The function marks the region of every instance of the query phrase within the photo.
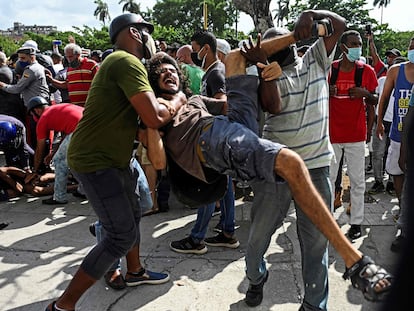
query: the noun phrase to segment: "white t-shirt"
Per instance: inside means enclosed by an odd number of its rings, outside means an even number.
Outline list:
[[[392,91],[387,109],[384,116],[383,120],[388,122],[392,122],[393,115],[394,95],[394,91]],[[376,92],[378,95],[380,97],[383,91],[386,76],[380,76],[382,77],[378,78],[378,85],[376,89]],[[378,106],[380,105],[377,105],[375,111],[375,112],[378,117]]]

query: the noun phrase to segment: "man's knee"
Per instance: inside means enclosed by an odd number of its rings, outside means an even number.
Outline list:
[[[130,249],[136,244],[137,240],[137,231],[138,230],[134,229],[132,231],[126,232],[119,234],[119,232],[116,236],[116,238],[108,236],[106,237],[108,245],[109,244],[110,251],[114,257],[120,258],[127,254]]]
[[[276,173],[284,178],[288,175],[302,175],[302,172],[307,170],[305,163],[297,153],[287,148],[282,148],[278,154],[275,161],[275,165]]]

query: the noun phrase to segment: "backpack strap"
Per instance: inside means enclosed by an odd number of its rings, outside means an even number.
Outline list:
[[[362,77],[364,66],[365,65],[361,62],[357,61],[355,62],[356,66],[354,79],[356,87],[361,87],[362,83]],[[340,64],[340,62],[338,61],[332,63],[331,68],[331,75],[329,84],[331,85],[335,85],[338,76]]]
[[[334,85],[336,84],[337,76],[338,78],[339,68],[340,62],[338,61],[334,61],[336,62],[332,62],[331,67],[331,74],[329,83],[330,85]]]
[[[356,66],[354,79],[356,87],[361,87],[362,83],[362,76],[364,68],[364,63],[360,62],[361,61],[356,61]]]
[[[378,79],[383,73],[387,71],[387,69],[384,65],[379,71],[376,76],[377,76]]]

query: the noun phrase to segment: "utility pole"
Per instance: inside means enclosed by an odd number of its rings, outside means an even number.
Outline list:
[[[208,9],[206,1],[204,0],[203,3],[203,10],[204,26],[204,30],[207,30],[208,26]]]

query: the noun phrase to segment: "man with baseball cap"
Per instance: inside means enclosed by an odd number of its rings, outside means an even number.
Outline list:
[[[219,59],[223,62],[226,55],[230,52],[231,48],[229,43],[224,39],[217,38],[217,54]]]
[[[28,40],[17,50],[18,57],[18,61],[23,70],[21,77],[16,84],[7,84],[3,82],[0,82],[0,89],[8,93],[15,94],[21,94],[25,106],[27,107],[30,99],[36,96],[40,96],[49,101],[50,99],[50,92],[45,73],[45,67],[40,64],[37,60],[36,55],[38,51],[36,42],[32,40]],[[26,125],[29,133],[28,137],[30,141],[28,141],[32,148],[36,148],[35,123],[33,119],[29,119]]]
[[[385,54],[386,56],[390,56],[392,55],[396,57],[399,56],[401,56],[401,54],[399,50],[395,48],[389,50],[387,50]]]
[[[49,100],[49,90],[46,79],[44,67],[37,62],[36,58],[37,46],[36,42],[32,40],[28,40],[17,50],[20,65],[25,69],[20,80],[15,84],[6,84],[0,81],[0,89],[13,94],[22,94],[23,99],[26,106],[30,99],[35,96],[41,96],[48,100]]]
[[[84,259],[62,296],[48,306],[45,310],[74,310],[78,300],[94,283],[105,275],[115,261],[126,255],[127,267],[125,282],[127,286],[136,286],[142,284],[160,284],[169,281],[169,274],[149,271],[142,266],[139,257],[141,211],[135,192],[138,173],[136,169],[132,170],[129,165],[138,128],[138,117],[151,128],[157,128],[169,122],[180,106],[186,102],[186,97],[182,92],[170,96],[169,100],[158,101],[149,83],[146,70],[140,59],[151,57],[155,51],[155,44],[150,34],[155,28],[138,14],[125,13],[112,20],[109,29],[110,38],[115,50],[106,58],[93,80],[85,106],[83,116],[73,134],[69,145],[67,157],[69,166],[76,179],[82,183],[86,195],[106,233],[105,237],[95,245]],[[118,273],[113,278],[124,277]]]

